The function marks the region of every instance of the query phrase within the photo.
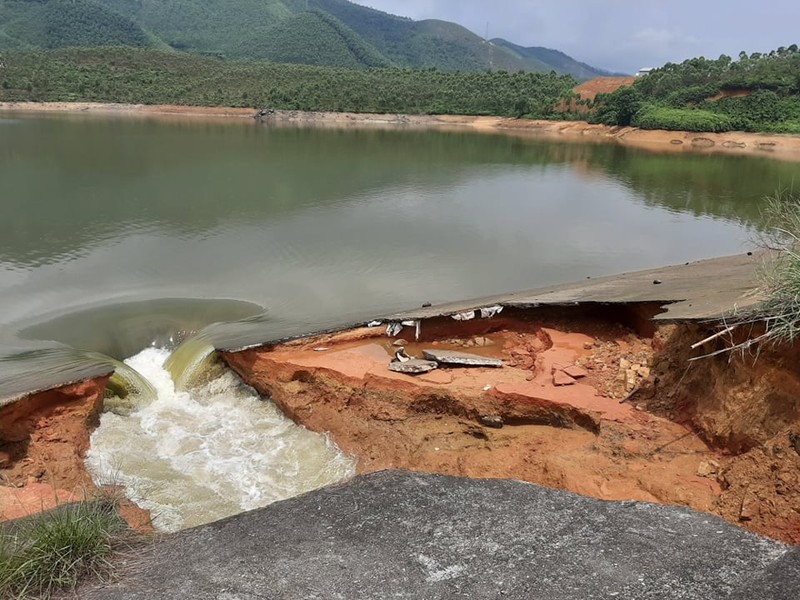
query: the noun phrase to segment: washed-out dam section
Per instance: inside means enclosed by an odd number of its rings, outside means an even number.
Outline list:
[[[538,139],[439,131],[294,129],[243,123],[130,120],[81,115],[36,117],[19,114],[0,122],[0,191],[5,200],[0,221],[0,396],[11,399],[29,392],[111,374],[109,399],[84,390],[96,403],[75,415],[95,431],[94,464],[118,480],[127,478],[125,464],[153,465],[152,472],[128,477],[132,496],[149,498],[166,529],[192,525],[201,499],[222,508],[215,518],[306,489],[285,483],[299,474],[313,486],[345,476],[357,467],[324,436],[299,433],[298,447],[286,437],[297,428],[218,366],[213,350],[239,348],[335,329],[431,302],[438,307],[457,300],[569,281],[740,252],[760,227],[758,199],[794,175],[795,165],[764,159],[728,156],[664,155],[616,146],[555,143]],[[30,454],[60,436],[57,403],[81,397],[80,383],[49,405],[50,418],[23,422],[45,428],[29,443],[23,426],[3,440],[3,472],[12,482],[45,481],[55,469],[71,493],[75,468],[56,468],[53,453]],[[233,417],[269,427],[236,438],[238,426],[213,427],[220,419]],[[189,496],[187,479],[196,480],[197,503],[183,512],[173,503]],[[250,442],[272,439],[269,449]],[[81,449],[66,463],[81,463]]]

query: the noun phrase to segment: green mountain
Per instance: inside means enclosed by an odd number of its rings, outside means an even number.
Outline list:
[[[497,46],[509,52],[529,64],[528,70],[537,71],[547,68],[551,68],[562,74],[570,74],[578,80],[586,80],[598,77],[621,76],[626,74],[614,73],[601,69],[596,68],[574,59],[560,51],[543,47],[522,47],[501,38],[495,38],[490,41]]]
[[[152,39],[138,24],[104,5],[90,0],[0,0],[0,49],[61,48],[65,47],[122,45],[138,47],[157,45],[157,40]]]
[[[123,45],[127,46],[171,48],[180,51],[234,59],[249,59],[355,68],[387,67],[432,68],[448,71],[475,71],[492,70],[548,72],[552,70],[584,79],[607,73],[578,62],[558,51],[541,48],[524,48],[502,40],[487,41],[456,23],[437,20],[414,21],[343,0],[0,0],[0,49],[26,49]]]

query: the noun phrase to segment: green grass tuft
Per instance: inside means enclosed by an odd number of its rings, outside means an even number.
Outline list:
[[[761,287],[766,299],[756,307],[757,315],[764,321],[766,328],[765,339],[777,343],[793,343],[800,334],[800,198],[788,190],[781,190],[771,197],[767,198],[763,214],[768,233],[762,239],[763,246],[778,253],[773,262],[765,267],[761,275]]]
[[[110,572],[110,557],[114,551],[115,541],[126,528],[112,503],[100,501],[68,504],[51,511],[15,522],[0,530],[0,599],[31,598],[49,598],[58,590],[75,587],[82,578],[92,576],[101,578]]]

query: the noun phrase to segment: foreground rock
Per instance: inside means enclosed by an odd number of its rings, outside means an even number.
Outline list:
[[[728,525],[716,518],[682,509],[641,503],[607,503],[515,481],[461,479],[441,476],[384,471],[206,526],[182,532],[160,542],[125,569],[116,585],[83,590],[82,598],[102,600],[209,599],[240,600],[262,598],[300,599],[323,598],[369,599],[390,597],[403,599],[494,598],[526,599],[627,598],[726,599],[739,588],[768,575],[765,570],[787,555],[787,547]],[[773,595],[756,594],[760,598],[796,597],[800,592],[797,580],[788,582]]]

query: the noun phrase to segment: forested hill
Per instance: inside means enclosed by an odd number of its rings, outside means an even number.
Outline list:
[[[631,125],[649,129],[700,131],[727,131],[736,130],[800,134],[800,49],[796,43],[767,53],[740,53],[737,60],[725,55],[713,60],[700,57],[687,60],[679,64],[669,63],[645,76],[637,79],[632,87],[623,87],[610,94],[598,95],[592,107],[594,120],[609,125]]]
[[[613,73],[605,70],[599,69],[578,61],[560,51],[543,47],[523,47],[501,38],[496,38],[490,41],[495,45],[511,53],[528,63],[530,71],[538,71],[544,69],[553,69],[560,73],[572,75],[576,80],[586,80],[598,77],[621,76],[626,75],[621,73]]]
[[[540,48],[523,48],[500,39],[488,42],[460,25],[440,20],[417,21],[392,15],[344,0],[0,0],[0,50],[19,49],[23,50],[122,45],[176,50],[231,59],[254,59],[278,62],[355,68],[390,67],[472,71],[493,70],[548,72],[552,70],[584,79],[608,73],[575,61],[561,52]]]

